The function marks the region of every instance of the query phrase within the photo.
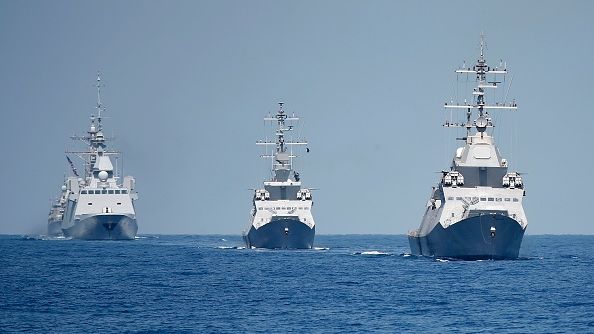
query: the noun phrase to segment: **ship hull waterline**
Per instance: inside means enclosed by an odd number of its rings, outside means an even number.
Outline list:
[[[517,259],[525,230],[517,221],[509,217],[497,214],[488,214],[465,219],[446,228],[439,224],[428,234],[424,236],[408,236],[412,255],[418,255],[466,260],[482,260],[491,259],[496,260]]]
[[[273,220],[257,229],[252,225],[248,233],[243,236],[247,248],[285,249],[312,249],[315,235],[315,226],[312,228],[295,218],[273,218]]]
[[[70,227],[62,229],[65,236],[73,239],[92,240],[133,240],[137,233],[138,228],[136,219],[128,215],[114,214],[101,214],[88,216],[78,220]]]

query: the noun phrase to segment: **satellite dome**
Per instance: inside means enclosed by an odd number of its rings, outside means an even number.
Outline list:
[[[98,178],[103,182],[105,182],[108,178],[108,173],[105,171],[100,171],[98,174]]]
[[[476,121],[476,127],[479,132],[484,132],[486,129],[488,125],[488,123],[487,119],[482,116],[480,116]]]

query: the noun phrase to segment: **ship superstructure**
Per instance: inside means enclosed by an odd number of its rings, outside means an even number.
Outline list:
[[[307,145],[307,141],[295,140],[297,141],[287,140],[286,134],[294,129],[294,125],[288,123],[299,121],[297,117],[287,115],[283,109],[283,103],[279,103],[279,110],[275,116],[265,118],[265,121],[276,122],[275,141],[259,141],[255,144],[273,148],[271,153],[266,152],[262,157],[272,159],[272,176],[270,180],[264,182],[264,188],[254,190],[253,201],[253,208],[251,212],[249,229],[242,234],[247,248],[292,249],[309,249],[313,247],[315,232],[315,223],[311,211],[313,204],[311,190],[303,187],[299,173],[293,169],[293,161],[295,157],[292,147],[298,145]]]
[[[508,161],[503,158],[496,145],[494,139],[487,131],[495,125],[488,111],[517,110],[516,102],[508,103],[504,102],[491,104],[486,103],[487,92],[497,88],[507,73],[506,67],[503,63],[493,68],[488,66],[484,54],[484,39],[481,35],[480,57],[472,68],[465,66],[455,72],[459,75],[476,76],[477,85],[472,92],[475,103],[445,103],[445,109],[466,111],[466,121],[458,123],[446,120],[445,127],[466,128],[466,137],[460,138],[466,145],[457,148],[449,171],[443,171],[438,185],[433,188],[419,229],[411,231],[408,236],[412,254],[438,257],[468,259],[514,259],[518,257],[523,236],[528,223],[522,204],[525,193],[522,176],[517,172],[508,170]]]
[[[72,168],[73,176],[67,178],[65,185],[67,194],[67,199],[61,227],[65,236],[77,239],[134,239],[138,229],[135,212],[134,201],[138,198],[135,188],[135,181],[133,177],[127,176],[123,178],[123,183],[118,173],[117,161],[121,160],[121,152],[108,150],[106,143],[110,138],[105,138],[102,120],[102,114],[105,110],[101,100],[101,79],[98,74],[97,81],[97,115],[92,115],[90,126],[85,136],[71,136],[73,140],[84,142],[87,146],[87,150],[79,151],[66,151],[67,158]],[[73,155],[84,163],[84,175],[79,176],[69,155]],[[115,169],[110,158],[114,156],[116,164]]]

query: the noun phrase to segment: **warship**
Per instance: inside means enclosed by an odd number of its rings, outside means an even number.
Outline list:
[[[63,233],[61,227],[66,204],[67,200],[67,188],[65,184],[61,188],[61,192],[60,197],[55,199],[51,201],[51,206],[48,218],[47,235],[51,237],[58,237],[63,236]]]
[[[279,109],[276,115],[264,118],[265,122],[276,122],[275,141],[262,140],[255,144],[267,147],[272,147],[271,153],[267,148],[261,157],[271,159],[272,165],[272,176],[270,180],[264,182],[264,188],[254,190],[253,203],[248,230],[243,232],[243,238],[247,248],[288,249],[312,249],[315,233],[315,223],[311,211],[313,205],[311,189],[302,188],[300,174],[293,169],[293,159],[297,157],[293,152],[293,146],[302,145],[307,145],[307,141],[288,141],[285,137],[286,133],[294,129],[294,125],[290,124],[299,120],[295,115],[288,116],[283,109],[283,103],[279,103]]]
[[[129,176],[123,177],[123,182],[118,174],[119,170],[117,166],[122,154],[118,151],[108,150],[106,142],[113,138],[107,138],[104,134],[102,119],[102,112],[106,112],[101,100],[101,78],[98,73],[97,82],[97,115],[91,115],[91,123],[86,135],[82,136],[72,136],[71,139],[84,142],[87,146],[87,150],[79,151],[66,151],[67,157],[73,176],[68,177],[65,183],[66,201],[61,227],[64,236],[75,239],[96,240],[108,239],[113,240],[127,240],[134,239],[138,229],[135,211],[134,202],[138,197],[135,187],[135,179]],[[84,175],[80,176],[74,164],[68,155],[75,155],[84,165]],[[116,165],[115,169],[110,158],[114,156]]]
[[[484,38],[481,34],[480,53],[476,65],[469,67],[464,66],[456,71],[458,76],[475,77],[477,86],[473,89],[473,102],[458,103],[453,101],[445,104],[446,110],[466,110],[466,121],[456,122],[452,119],[445,122],[444,127],[466,129],[466,136],[458,139],[466,144],[455,151],[450,170],[441,172],[441,178],[437,186],[433,187],[420,228],[409,232],[408,237],[412,255],[418,255],[469,260],[486,259],[514,259],[518,257],[524,233],[528,223],[522,203],[525,192],[522,176],[517,171],[508,171],[508,162],[501,154],[492,135],[493,120],[489,114],[490,111],[517,110],[515,100],[509,103],[504,101],[488,104],[486,100],[487,91],[497,89],[500,83],[504,82],[508,67],[502,61],[497,67],[491,67],[487,64],[484,53],[485,45]]]

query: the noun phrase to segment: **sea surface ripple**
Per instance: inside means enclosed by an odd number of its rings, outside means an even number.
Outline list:
[[[594,236],[526,236],[521,249],[521,259],[512,261],[458,261],[410,256],[407,239],[402,235],[316,235],[316,249],[297,251],[244,249],[240,237],[224,235],[194,236],[144,235],[133,241],[80,241],[28,236],[0,236],[0,333],[59,333],[341,333],[350,332],[405,333],[419,332],[440,333],[594,333]]]

